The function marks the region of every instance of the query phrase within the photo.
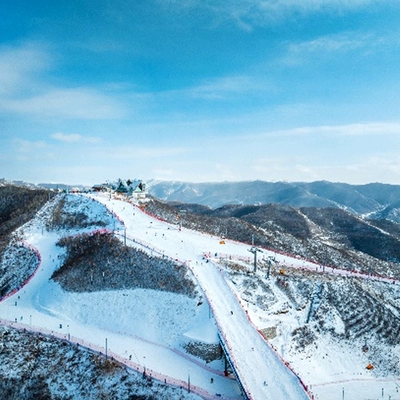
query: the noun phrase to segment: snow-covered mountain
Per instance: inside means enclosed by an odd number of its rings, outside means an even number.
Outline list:
[[[4,368],[0,369],[2,393],[12,393],[13,382],[21,397],[32,392],[36,382],[48,398],[141,398],[241,398],[241,392],[230,367],[224,377],[225,364],[219,348],[219,334],[239,377],[255,399],[264,399],[266,394],[275,399],[312,397],[321,400],[339,398],[359,400],[374,398],[397,398],[400,372],[397,354],[400,347],[400,290],[394,263],[364,252],[354,244],[348,231],[345,241],[342,221],[351,221],[345,214],[329,229],[327,216],[293,208],[270,210],[264,226],[258,213],[265,214],[265,210],[237,208],[194,213],[153,200],[133,205],[124,196],[94,195],[61,195],[51,200],[18,229],[7,233],[11,239],[2,257],[2,282],[9,282],[2,295],[9,295],[0,302],[0,316],[3,324],[27,330],[22,339],[15,339],[20,333],[3,327],[0,357]],[[357,217],[351,226],[362,231],[368,227],[396,239],[394,226],[372,226]],[[133,369],[126,375],[116,364],[111,369],[103,362],[105,353]],[[95,362],[93,351],[104,354],[99,359],[100,367],[83,376],[72,375],[72,370],[84,371]],[[316,255],[332,251],[329,265],[307,259],[303,251]],[[19,371],[27,380],[29,368],[40,371],[28,385],[8,371]],[[256,248],[237,241],[254,235]],[[92,349],[73,354],[74,342]],[[51,336],[51,344],[42,344],[40,332]],[[262,360],[271,356],[268,372],[263,372]],[[255,366],[257,371],[248,375],[241,369],[243,364],[250,371]],[[246,340],[255,333],[262,342]],[[291,377],[305,386],[300,392]],[[59,361],[48,369],[49,357]],[[63,388],[71,388],[67,397],[63,397]],[[381,276],[375,275],[376,265],[380,265]],[[21,286],[18,292],[12,292],[12,285]],[[252,248],[258,260],[255,268]],[[261,243],[261,237],[269,238],[269,242]],[[85,394],[81,387],[90,387]]]
[[[362,185],[352,185],[344,183],[336,183],[325,181],[320,181],[308,183],[302,182],[273,182],[257,181],[235,182],[205,183],[172,182],[164,181],[148,181],[148,192],[158,198],[168,201],[176,201],[206,205],[212,208],[217,208],[227,204],[268,204],[272,203],[292,205],[298,207],[339,207],[358,214],[366,214],[380,211],[392,205],[397,209],[400,196],[400,186],[377,183]]]

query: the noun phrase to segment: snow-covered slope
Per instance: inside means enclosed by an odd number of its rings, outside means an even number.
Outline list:
[[[110,206],[125,223],[126,232],[127,236],[134,236],[146,241],[151,247],[160,246],[159,237],[161,236],[165,242],[162,252],[171,257],[175,257],[185,261],[190,265],[211,304],[220,332],[223,337],[233,361],[241,382],[250,398],[258,399],[265,398],[288,398],[304,399],[308,398],[298,379],[279,359],[249,322],[244,311],[217,268],[211,262],[207,263],[204,259],[204,254],[214,254],[219,252],[221,248],[219,238],[201,234],[191,231],[182,231],[173,226],[152,218],[142,212],[133,212],[134,209],[124,202],[114,200],[110,201],[101,196],[99,200]],[[235,254],[248,255],[247,246],[232,242],[225,245],[224,250]]]
[[[118,237],[129,246],[137,246],[153,254],[162,254],[184,262],[191,268],[198,283],[198,297],[191,299],[185,296],[146,289],[130,289],[84,293],[67,292],[49,278],[63,260],[63,250],[55,244],[60,236],[96,229],[95,225],[76,229],[49,231],[43,230],[43,215],[24,228],[24,239],[39,251],[43,261],[33,277],[19,292],[0,303],[0,317],[19,324],[24,323],[27,329],[49,331],[73,341],[82,341],[88,346],[113,356],[140,371],[146,370],[163,381],[185,387],[190,380],[190,387],[204,398],[213,398],[217,393],[225,399],[242,397],[234,379],[223,377],[223,365],[216,361],[208,364],[183,352],[183,345],[192,339],[211,344],[217,341],[217,328],[229,352],[232,363],[236,367],[243,385],[252,399],[302,399],[308,397],[297,377],[282,360],[289,361],[292,368],[309,388],[311,395],[321,400],[345,397],[355,400],[378,398],[383,392],[394,400],[397,392],[398,378],[388,373],[384,379],[364,369],[368,356],[361,352],[356,358],[351,344],[333,340],[328,336],[321,336],[314,346],[305,346],[304,351],[288,348],[294,334],[307,340],[307,290],[299,293],[291,293],[282,276],[282,288],[277,285],[268,285],[262,276],[266,269],[250,276],[245,270],[251,270],[249,246],[226,240],[222,245],[220,238],[184,229],[165,223],[146,214],[137,207],[122,200],[96,195],[94,199],[71,195],[70,201],[75,203],[76,210],[80,210],[80,203],[96,211],[92,221],[104,220],[101,215],[111,215],[100,203],[116,214],[107,220],[105,229],[119,229]],[[322,272],[323,267],[294,258],[265,251],[263,258],[273,257],[280,266]],[[243,266],[244,272],[235,276],[213,263],[225,259]],[[339,314],[330,313],[328,323],[334,331],[344,330]],[[261,330],[270,329],[276,331],[270,340],[276,350],[269,346],[252,325]],[[323,312],[319,290],[313,290],[315,298],[313,313]],[[260,299],[269,305],[260,309]],[[206,296],[210,303],[200,301]],[[324,268],[326,274],[333,273]]]
[[[0,316],[17,324],[26,323],[25,328],[49,333],[81,343],[100,351],[110,354],[141,372],[145,369],[151,375],[176,386],[185,386],[190,378],[191,391],[195,391],[197,387],[204,398],[210,398],[217,393],[227,398],[240,398],[240,392],[235,380],[223,377],[223,361],[216,361],[210,364],[183,353],[182,346],[191,340],[195,329],[198,339],[213,343],[218,341],[215,323],[210,317],[207,303],[197,307],[198,298],[191,299],[186,296],[143,289],[121,290],[80,294],[67,292],[61,289],[60,285],[50,279],[54,271],[62,262],[64,250],[55,244],[62,235],[73,235],[79,232],[98,228],[94,226],[75,229],[48,231],[43,228],[49,215],[41,212],[37,219],[23,227],[23,234],[26,241],[40,253],[42,261],[29,283],[14,295],[0,302]],[[115,217],[107,220],[110,212],[96,201],[80,196],[72,196],[75,206],[82,211],[89,202],[94,205],[89,214],[93,220],[99,219],[107,221],[106,230],[121,227],[121,222]],[[201,326],[203,330],[196,330],[195,326]],[[122,208],[128,205],[122,203]]]
[[[127,369],[113,360],[87,350],[84,347],[55,338],[0,326],[0,398],[5,400],[64,399],[97,400],[101,399],[170,400],[198,400],[199,396],[187,393],[186,389],[169,386]]]

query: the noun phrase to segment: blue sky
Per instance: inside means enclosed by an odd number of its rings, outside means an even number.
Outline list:
[[[306,181],[325,180],[353,183],[383,182],[400,185],[400,3],[396,0],[187,0],[69,0],[64,2],[40,0],[3,0],[0,32],[0,178],[37,182],[55,182],[92,184],[111,179],[128,178],[179,180],[198,182],[215,181],[265,180]]]

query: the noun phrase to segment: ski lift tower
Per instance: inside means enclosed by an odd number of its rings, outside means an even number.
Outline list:
[[[276,262],[276,261],[275,257],[269,256],[268,257],[268,268],[267,272],[266,279],[269,279],[270,275],[271,265],[272,261],[275,262]]]
[[[185,214],[186,216],[186,211],[185,209],[181,209],[180,211],[179,209],[178,219],[179,217],[179,231],[183,230],[182,229],[182,221]]]
[[[253,253],[254,257],[254,268],[253,272],[255,273],[257,270],[257,252],[261,252],[262,254],[262,250],[254,246],[254,235],[252,235],[252,246],[248,251],[252,253]]]

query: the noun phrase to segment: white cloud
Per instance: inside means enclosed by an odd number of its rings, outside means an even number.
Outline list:
[[[107,89],[103,92],[98,89],[84,86],[80,87],[73,87],[53,86],[48,83],[48,75],[55,66],[53,57],[44,45],[36,43],[25,43],[18,46],[0,47],[0,111],[22,114],[39,118],[56,118],[97,119],[116,119],[125,115],[125,108],[123,104],[108,93]]]
[[[352,183],[386,182],[387,183],[398,184],[400,177],[400,158],[397,154],[390,153],[367,157],[366,157],[354,163],[349,162],[339,166],[334,167],[327,167],[321,174],[329,177],[326,179],[334,180],[329,176],[343,176],[347,182]]]
[[[335,126],[325,126],[321,127],[324,131],[329,132],[336,133],[347,136],[362,135],[400,135],[400,123],[388,123],[384,122],[380,123],[377,123],[361,123],[345,125]]]
[[[380,4],[388,2],[390,0],[286,0],[194,0],[190,1],[170,0],[168,3],[169,9],[174,6],[186,12],[196,10],[206,9],[212,14],[215,25],[220,25],[230,20],[243,30],[250,31],[256,26],[260,26],[273,23],[279,23],[286,19],[287,16],[324,12],[335,13],[341,13],[347,10],[352,10],[374,4]],[[163,5],[165,0],[159,0]]]
[[[42,163],[46,163],[50,160],[55,160],[56,158],[52,148],[48,143],[42,140],[29,140],[18,138],[12,140],[12,154],[11,158],[18,163],[24,163],[26,162],[32,165],[37,162]]]
[[[367,157],[354,157],[357,159],[344,159],[339,162],[336,160],[315,160],[312,156],[308,157],[304,155],[275,157],[267,158],[257,158],[249,165],[248,169],[252,177],[259,177],[259,179],[270,181],[303,181],[308,182],[320,180],[328,180],[334,182],[343,182],[355,184],[363,184],[373,182],[382,182],[398,184],[400,177],[400,157],[396,154],[389,154]]]
[[[169,168],[164,169],[156,168],[152,171],[154,179],[167,180],[172,179],[176,176],[176,172],[173,169]]]
[[[260,157],[251,162],[249,166],[250,173],[258,177],[263,177],[262,179],[275,181],[280,180],[285,180],[289,181],[298,179],[298,177],[307,177],[306,180],[320,179],[318,173],[315,167],[310,165],[307,161],[306,157],[299,155],[295,156],[291,155],[286,157],[283,156],[279,157]]]
[[[289,44],[287,54],[283,61],[287,64],[298,64],[309,60],[313,62],[319,58],[323,58],[327,56],[332,57],[338,57],[338,53],[352,52],[358,50],[362,50],[369,54],[380,46],[382,45],[382,39],[371,34],[352,32],[346,32],[338,34],[323,36],[312,40]]]
[[[280,10],[285,10],[290,9],[309,12],[316,12],[329,9],[334,10],[352,9],[374,3],[378,3],[378,0],[304,0],[299,1],[297,0],[250,0],[250,2],[256,5],[261,9],[278,12]],[[386,1],[382,0],[381,3]]]
[[[232,168],[234,166],[227,164],[217,163],[215,166],[215,170],[216,174],[219,178],[219,180],[223,181],[227,180],[228,181],[232,181],[236,180],[238,175],[236,171]]]
[[[66,134],[59,132],[57,132],[50,136],[54,139],[63,142],[71,143],[76,142],[82,142],[97,143],[101,140],[100,139],[95,137],[86,137],[79,134]]]
[[[242,75],[243,76],[227,76],[208,80],[188,90],[190,96],[197,98],[212,99],[224,99],[230,96],[244,93],[245,92],[257,91],[262,90],[265,86],[265,84],[258,81],[251,77]]]
[[[82,138],[82,136],[78,134],[70,134],[56,133],[50,136],[53,137],[51,138],[64,142],[77,142],[81,140]]]
[[[16,47],[6,46],[0,47],[0,95],[13,95],[31,90],[35,87],[35,82],[39,74],[43,71],[48,69],[52,63],[51,58],[41,45],[34,43],[27,43]]]
[[[284,130],[271,131],[258,135],[254,135],[253,137],[285,136],[295,136],[321,134],[329,134],[345,136],[352,136],[379,135],[383,136],[388,135],[400,135],[400,123],[392,122],[394,123],[382,122],[376,122],[372,123],[358,123],[342,125],[333,125],[309,126]]]
[[[167,157],[172,157],[187,153],[189,151],[185,148],[181,147],[160,147],[152,146],[150,147],[126,145],[128,146],[97,147],[96,152],[97,154],[107,159],[130,160],[145,159],[148,161],[152,159],[159,159]]]
[[[15,147],[17,152],[22,153],[29,153],[33,151],[36,151],[47,148],[48,146],[46,142],[41,140],[37,141],[33,141],[22,139],[15,139],[14,142]]]
[[[42,117],[46,118],[50,117],[83,119],[116,119],[124,116],[124,107],[119,104],[111,98],[93,89],[82,87],[77,88],[51,88],[38,95],[21,99],[9,99],[0,101],[0,109],[6,110],[10,112],[20,113],[37,117]]]

